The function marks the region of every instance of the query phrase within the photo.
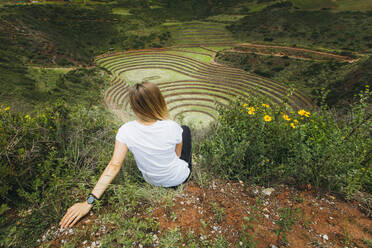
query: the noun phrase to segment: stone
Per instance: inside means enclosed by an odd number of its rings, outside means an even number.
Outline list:
[[[273,188],[265,188],[267,189],[263,189],[262,192],[264,195],[270,196],[272,193],[273,192],[276,190]]]

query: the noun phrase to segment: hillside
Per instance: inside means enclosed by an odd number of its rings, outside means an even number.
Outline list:
[[[32,2],[0,1],[0,247],[271,247],[372,247],[372,170],[371,59],[372,6],[368,1],[358,0],[290,1],[272,0],[158,0],[78,1]],[[91,212],[72,228],[60,229],[58,223],[70,205],[85,200],[112,156],[115,134],[123,123],[134,118],[130,109],[128,91],[132,84],[147,81],[156,83],[164,95],[171,118],[191,127],[193,144],[193,171],[189,182],[175,190],[152,186],[145,182],[131,153],[127,156],[120,172]]]

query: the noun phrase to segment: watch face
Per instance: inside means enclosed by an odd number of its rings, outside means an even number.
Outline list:
[[[91,204],[93,203],[95,198],[93,196],[89,196],[87,200],[88,203]]]

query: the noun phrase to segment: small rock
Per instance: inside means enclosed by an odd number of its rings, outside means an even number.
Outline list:
[[[268,219],[269,219],[269,215],[268,214],[264,214],[264,216]]]
[[[184,202],[182,201],[179,203],[182,205],[184,205]]]
[[[81,243],[84,245],[89,241],[86,240]]]
[[[267,189],[263,189],[262,192],[264,194],[268,196],[270,196],[272,193],[273,192],[276,190],[273,188],[265,188]]]
[[[225,192],[223,188],[221,188],[220,192],[223,193]]]
[[[257,195],[259,191],[257,190],[259,189],[253,189],[253,194]]]
[[[240,246],[243,246],[243,242],[241,240],[239,243]]]
[[[329,219],[333,220],[334,218],[330,216]]]
[[[271,244],[270,247],[271,248],[279,248],[275,245]]]
[[[139,244],[139,248],[143,248],[143,245],[141,244]]]
[[[322,238],[325,240],[329,240],[328,235],[324,234],[323,236],[322,234]]]
[[[318,208],[321,210],[323,210],[323,207]]]

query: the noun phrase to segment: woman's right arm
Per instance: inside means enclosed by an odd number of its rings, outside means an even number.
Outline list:
[[[180,157],[182,152],[182,141],[178,144],[176,144],[175,150],[178,157]]]
[[[102,174],[94,188],[91,193],[97,197],[100,198],[108,186],[115,177],[120,170],[122,164],[128,151],[128,146],[127,148],[126,144],[122,143],[117,140],[115,142],[115,147],[113,155],[111,160]]]
[[[91,193],[97,197],[100,198],[108,186],[119,172],[122,164],[128,151],[127,145],[116,140],[115,145],[114,152],[111,160],[103,172]],[[60,222],[60,226],[63,228],[68,227],[72,227],[77,221],[88,213],[93,206],[92,204],[88,204],[86,200],[83,202],[74,204],[72,207],[70,207]]]

